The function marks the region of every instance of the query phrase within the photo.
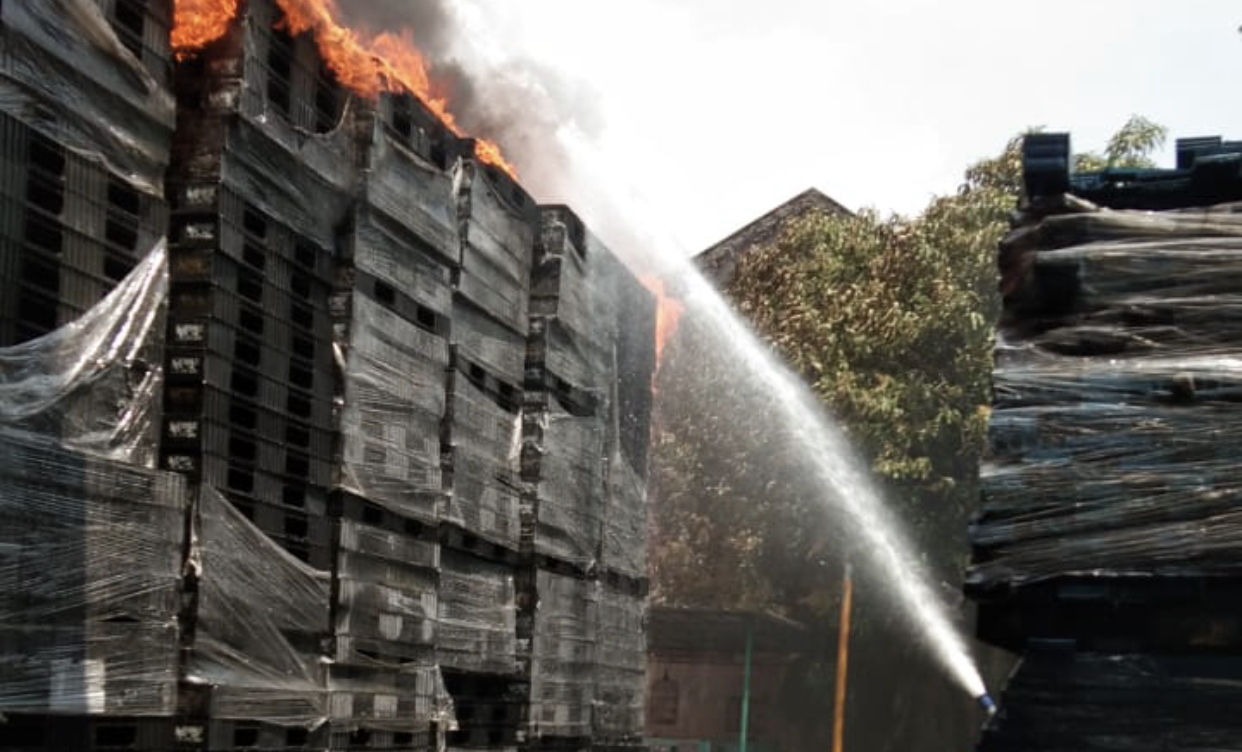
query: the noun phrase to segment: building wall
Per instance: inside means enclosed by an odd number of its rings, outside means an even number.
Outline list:
[[[739,736],[740,710],[744,680],[744,654],[734,653],[653,653],[649,655],[647,674],[647,736],[653,739],[710,740],[714,749],[737,744]],[[775,750],[778,733],[772,722],[779,692],[788,671],[789,657],[765,653],[757,653],[753,656],[749,722],[749,747],[758,750]],[[678,745],[678,752],[697,749],[693,746]],[[676,701],[668,699],[674,686],[676,690]]]

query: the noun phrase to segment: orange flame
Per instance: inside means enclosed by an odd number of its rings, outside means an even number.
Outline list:
[[[665,347],[677,330],[680,319],[684,311],[684,307],[682,303],[667,294],[663,278],[652,275],[644,274],[639,276],[639,281],[656,297],[657,303],[655,340],[656,372],[659,369]]]
[[[171,32],[171,44],[176,53],[176,58],[181,59],[223,36],[238,10],[238,0],[176,0],[174,7],[174,17]]]
[[[455,135],[463,135],[445,99],[433,91],[425,61],[408,32],[365,35],[341,25],[336,18],[338,14],[334,0],[275,0],[284,14],[283,27],[291,34],[312,33],[325,63],[342,85],[364,97],[375,100],[381,92],[407,90],[421,99]],[[173,45],[180,59],[223,35],[237,11],[238,0],[177,0],[173,33]],[[475,155],[480,161],[497,166],[516,180],[516,172],[512,164],[504,158],[498,145],[491,141],[476,139]]]

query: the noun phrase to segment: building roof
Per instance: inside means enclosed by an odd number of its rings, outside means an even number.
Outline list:
[[[753,248],[776,239],[790,221],[803,217],[813,212],[829,214],[852,214],[832,198],[811,187],[749,223],[694,257],[696,265],[719,286],[727,285],[731,280],[738,261],[743,254]]]
[[[740,653],[744,651],[747,627],[752,630],[754,650],[776,652],[797,652],[801,646],[809,645],[812,635],[804,625],[773,613],[761,611],[740,611],[653,606],[649,611],[648,651],[709,652]]]

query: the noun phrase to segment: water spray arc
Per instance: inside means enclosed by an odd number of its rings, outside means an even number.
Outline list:
[[[679,298],[687,310],[696,311],[714,329],[711,336],[735,355],[740,369],[763,385],[773,395],[772,406],[779,414],[772,418],[794,435],[807,456],[816,484],[824,489],[824,504],[850,528],[871,560],[866,563],[885,575],[892,584],[893,599],[910,628],[919,635],[950,675],[986,708],[991,701],[964,642],[931,586],[900,526],[853,455],[847,441],[812,392],[760,342],[714,288],[689,262],[680,262],[677,279],[681,294]]]

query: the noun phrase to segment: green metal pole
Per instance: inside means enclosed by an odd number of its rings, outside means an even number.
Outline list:
[[[753,621],[748,619],[746,629],[745,648],[744,681],[741,708],[740,729],[739,752],[747,752],[748,723],[751,675],[752,663],[752,643]]]

